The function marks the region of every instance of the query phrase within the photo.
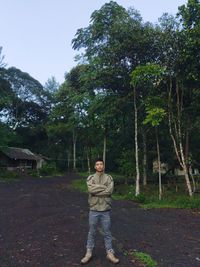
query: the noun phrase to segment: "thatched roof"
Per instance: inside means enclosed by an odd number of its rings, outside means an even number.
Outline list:
[[[30,149],[26,149],[11,147],[0,147],[0,151],[6,155],[8,157],[12,159],[21,159],[32,160],[36,160],[36,161],[40,159],[41,159],[41,157],[37,155],[36,155],[29,150]]]

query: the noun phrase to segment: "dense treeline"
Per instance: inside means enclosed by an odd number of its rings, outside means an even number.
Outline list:
[[[183,171],[188,192],[191,197],[195,189],[195,181],[189,171],[191,167],[199,167],[200,131],[199,119],[200,81],[199,71],[200,63],[200,5],[199,0],[189,0],[187,5],[180,6],[176,17],[166,14],[160,18],[158,24],[153,24],[143,21],[138,11],[132,8],[127,10],[113,1],[105,4],[98,10],[93,12],[88,27],[79,29],[72,41],[73,49],[82,51],[77,58],[78,64],[65,75],[65,82],[59,86],[53,77],[43,86],[29,75],[15,68],[5,68],[2,52],[0,59],[0,106],[2,118],[0,126],[1,145],[25,146],[57,160],[57,164],[61,167],[90,171],[95,157],[102,156],[106,164],[106,169],[122,173],[131,177],[136,177],[136,195],[140,195],[140,182],[146,185],[151,176],[153,161],[157,160],[159,175],[159,196],[162,197],[161,174],[161,162],[167,163],[170,171],[179,166]]]

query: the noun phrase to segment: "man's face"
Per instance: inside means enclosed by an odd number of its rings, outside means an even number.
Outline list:
[[[104,163],[101,161],[97,161],[95,164],[95,170],[98,172],[103,172],[104,170]]]

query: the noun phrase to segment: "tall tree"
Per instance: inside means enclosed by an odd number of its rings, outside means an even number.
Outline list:
[[[146,97],[152,94],[152,89],[154,84],[158,84],[159,83],[161,78],[161,74],[163,73],[163,69],[157,65],[153,64],[149,64],[142,66],[142,65],[135,68],[131,74],[131,83],[133,87],[134,107],[135,134],[134,132],[135,140],[135,149],[136,171],[136,188],[135,193],[137,197],[140,193],[140,173],[139,163],[138,142],[138,105],[144,105],[145,101],[145,97]],[[142,91],[148,91],[148,93],[143,94]]]

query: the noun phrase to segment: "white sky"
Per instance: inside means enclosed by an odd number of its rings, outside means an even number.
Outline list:
[[[95,10],[100,8],[104,4],[110,1],[102,0],[56,0],[0,0],[0,46],[3,46],[3,54],[8,67],[14,66],[28,73],[43,84],[53,75],[59,83],[64,82],[64,73],[77,64],[74,61],[74,57],[79,51],[72,51],[71,42],[78,28],[87,27],[89,23],[91,13]],[[144,21],[156,22],[159,17],[165,12],[175,15],[178,10],[178,6],[186,4],[187,0],[116,0],[116,2],[126,8],[132,6],[139,11],[142,16]]]

